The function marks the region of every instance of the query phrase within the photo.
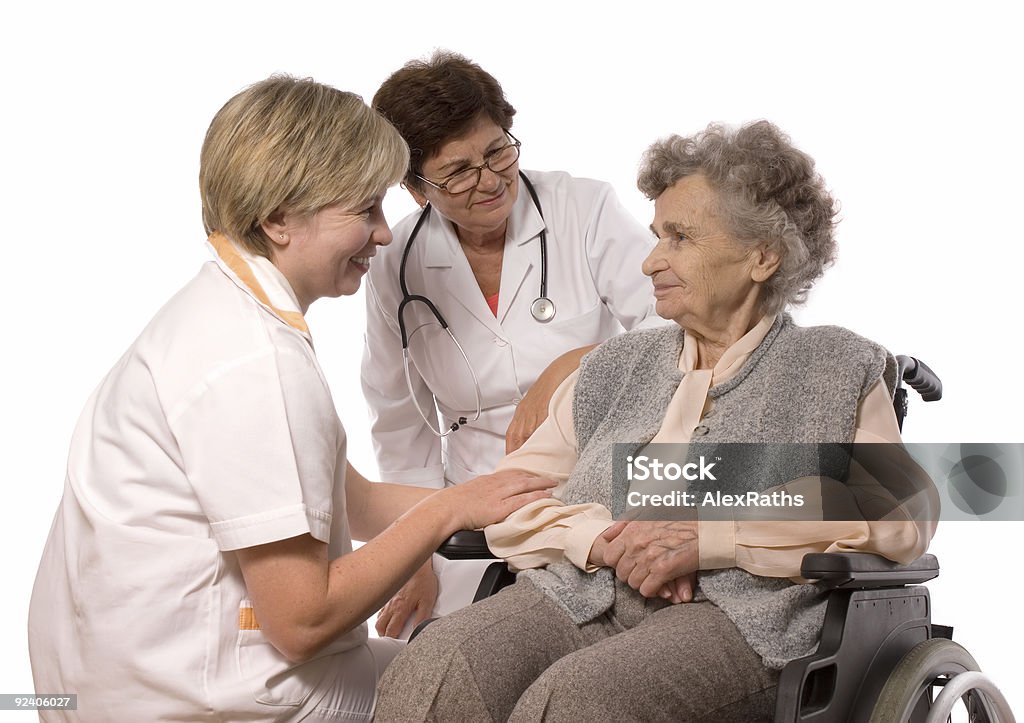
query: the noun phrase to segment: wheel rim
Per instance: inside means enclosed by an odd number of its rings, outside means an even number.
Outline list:
[[[967,650],[953,641],[939,638],[922,641],[901,659],[880,693],[870,719],[871,723],[892,723],[907,721],[926,692],[930,692],[937,679],[979,669],[977,663]]]

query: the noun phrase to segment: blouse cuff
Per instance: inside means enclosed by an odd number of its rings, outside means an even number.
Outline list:
[[[717,521],[701,520],[698,527],[699,559],[699,569],[705,570],[736,567],[736,521],[732,520]]]
[[[577,567],[587,572],[595,572],[599,566],[592,565],[589,561],[590,552],[596,539],[613,524],[610,514],[605,510],[601,510],[607,517],[588,517],[572,525],[566,537],[565,555],[568,560]]]

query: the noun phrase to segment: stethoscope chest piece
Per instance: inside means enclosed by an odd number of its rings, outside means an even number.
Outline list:
[[[531,306],[531,314],[536,321],[541,322],[549,322],[555,315],[556,310],[553,302],[545,296],[541,296],[534,300]]]

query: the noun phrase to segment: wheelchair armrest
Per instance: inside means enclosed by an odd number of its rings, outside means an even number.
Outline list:
[[[868,588],[887,587],[923,583],[938,576],[940,567],[934,555],[926,554],[907,565],[900,565],[881,556],[869,553],[813,553],[805,555],[802,561],[801,574],[804,578],[823,581],[835,588]],[[482,530],[462,530],[454,534],[439,547],[438,553],[448,559],[491,559],[495,557],[488,547]]]
[[[461,530],[449,537],[438,549],[438,554],[450,560],[481,559],[495,559],[494,555],[488,548],[483,530]]]
[[[814,553],[803,556],[801,575],[808,579],[825,581],[831,588],[869,588],[892,587],[910,584],[920,584],[939,576],[939,565],[934,555],[926,554],[907,565],[898,564],[878,555],[867,553]]]

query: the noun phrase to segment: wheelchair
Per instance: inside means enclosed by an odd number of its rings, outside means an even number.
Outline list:
[[[1005,697],[983,673],[970,653],[952,639],[953,628],[932,623],[929,591],[923,584],[939,575],[938,560],[928,553],[909,565],[900,565],[871,553],[817,553],[804,556],[801,569],[803,578],[824,582],[829,590],[825,620],[816,652],[791,662],[780,672],[774,723],[938,723],[949,720],[954,708],[962,704],[971,723],[1015,723]],[[893,401],[900,427],[907,412],[907,392],[904,382],[920,393],[924,402],[941,399],[941,380],[923,363],[910,357],[898,356],[899,384]],[[449,559],[493,559],[481,531],[462,531],[452,536],[438,552]],[[473,599],[477,602],[515,581],[515,576],[502,561],[489,566]],[[430,623],[430,619],[418,626],[412,637]]]

